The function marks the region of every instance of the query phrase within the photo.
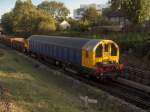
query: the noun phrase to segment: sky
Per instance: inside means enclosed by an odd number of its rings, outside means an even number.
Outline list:
[[[58,1],[63,2],[68,9],[70,9],[71,13],[71,17],[73,13],[73,9],[79,8],[80,6],[80,4],[89,4],[93,3],[100,4],[105,4],[109,1],[107,0],[55,0]],[[1,17],[4,13],[8,12],[14,7],[16,0],[0,0],[0,19]],[[40,4],[42,1],[45,1],[43,0],[32,0],[33,4],[36,5]],[[48,0],[50,1],[52,0]]]

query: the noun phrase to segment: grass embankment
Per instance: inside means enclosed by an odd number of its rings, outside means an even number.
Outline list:
[[[48,71],[32,63],[26,59],[20,56],[16,53],[7,49],[4,49],[0,48],[0,93],[1,91],[0,98],[1,98],[0,103],[0,112],[35,112],[111,112],[122,112],[126,107],[125,105],[123,110],[122,106],[117,106],[117,101],[110,100],[106,94],[99,90],[96,90],[93,88],[86,87],[80,84],[75,83],[74,81],[68,80],[62,75],[54,72],[55,71]],[[90,104],[88,109],[84,109],[84,103],[80,100],[79,96],[88,96],[91,98],[97,99],[99,103],[95,104]]]

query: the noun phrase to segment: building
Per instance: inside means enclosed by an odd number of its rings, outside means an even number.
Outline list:
[[[119,25],[123,26],[130,23],[129,22],[127,19],[126,19],[124,14],[119,10],[118,10],[116,11],[115,11],[107,15],[108,20],[109,20],[113,23],[117,25]]]
[[[61,22],[59,26],[60,30],[66,30],[71,28],[71,26],[68,22],[64,20],[64,21]]]
[[[99,4],[87,4],[89,5],[85,4],[81,4],[80,7],[81,8],[75,9],[73,13],[74,19],[79,20],[83,17],[83,15],[88,8],[93,7],[97,9],[95,10],[99,11],[97,12],[101,14],[102,12],[102,10],[103,6]]]
[[[79,9],[75,9],[73,13],[74,19],[79,20],[83,17],[83,15],[86,10],[83,8],[77,8]]]

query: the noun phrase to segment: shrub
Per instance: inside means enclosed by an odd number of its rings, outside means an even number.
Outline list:
[[[88,30],[90,25],[88,20],[81,20],[79,24],[80,26],[81,31],[87,31]]]
[[[4,16],[2,18],[2,23],[6,31],[12,33],[18,34],[24,36],[28,36],[36,33],[36,34],[40,32],[41,30],[42,34],[46,33],[47,34],[49,32],[54,31],[56,30],[55,21],[53,17],[49,14],[42,10],[37,9],[31,2],[25,1],[27,2],[17,1],[15,7],[10,13],[4,14]]]
[[[13,22],[12,23],[13,19],[13,15],[10,11],[10,13],[7,13],[2,16],[2,21],[1,19],[2,23],[2,27],[4,28],[5,32],[9,34],[13,33],[13,26],[12,28]]]
[[[47,34],[51,32],[54,32],[56,30],[56,26],[54,21],[53,20],[50,20],[46,21],[41,21],[38,26],[38,31],[42,34]]]
[[[150,51],[149,41],[150,39],[150,34],[148,33],[125,33],[127,34],[123,33],[125,34],[114,34],[109,36],[111,37],[108,37],[118,43],[120,47],[120,51],[122,52],[127,51],[130,49],[132,49],[133,53],[138,55],[139,56],[143,56],[147,55]]]

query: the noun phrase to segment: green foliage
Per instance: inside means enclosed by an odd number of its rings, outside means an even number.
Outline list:
[[[122,0],[110,0],[111,6],[111,10],[113,10],[114,11],[119,9],[120,7],[121,9]]]
[[[107,7],[109,8],[104,8],[103,11],[103,16],[106,16],[112,13],[113,11],[111,7]]]
[[[123,11],[128,19],[134,24],[141,24],[145,22],[147,20],[148,20],[149,15],[150,17],[150,11],[149,13],[150,7],[150,0],[123,0],[121,6],[122,11]]]
[[[88,20],[82,20],[79,22],[80,30],[83,31],[87,31],[89,28],[90,24]]]
[[[62,18],[66,18],[70,12],[63,3],[55,1],[49,1],[51,2],[47,1],[45,1],[40,4],[38,6],[39,9],[42,9],[46,11],[51,15],[56,18],[61,17]]]
[[[5,32],[9,34],[12,33],[13,33],[12,23],[13,17],[13,16],[12,12],[8,13],[5,13],[2,17],[1,23],[2,21],[2,27],[4,28]]]
[[[96,9],[97,8],[91,7],[86,10],[84,15],[83,16],[83,20],[86,20],[84,21],[88,20],[91,24],[95,24],[97,21],[100,15]]]
[[[75,31],[70,33],[73,33],[77,31],[79,32],[83,31],[87,31],[88,30],[90,26],[90,22],[86,19],[82,20],[84,19],[80,20],[75,20],[71,18],[67,18],[69,19],[67,20],[70,24],[71,25],[71,29],[69,30]],[[76,34],[74,35],[78,35],[80,34]],[[69,33],[69,35],[70,35],[70,34]],[[72,36],[72,35],[71,34],[71,36]]]
[[[56,26],[54,21],[52,20],[44,20],[46,21],[41,21],[38,26],[38,29],[41,34],[48,34],[50,32],[54,32],[56,30]]]
[[[150,11],[149,13],[150,7],[150,0],[110,0],[111,6],[111,11],[109,9],[109,13],[110,12],[120,9],[121,9],[123,13],[124,13],[126,18],[135,25],[139,25],[144,23],[147,19],[148,20],[149,15],[150,17]]]
[[[129,51],[131,49],[133,53],[137,55],[138,56],[146,56],[150,51],[149,40],[150,42],[150,34],[148,33],[125,33],[123,34],[115,34],[108,36],[108,37],[118,43],[120,47],[120,51],[122,52]]]
[[[71,27],[71,30],[76,31],[80,31],[80,27],[79,29],[80,25],[79,27],[79,21],[75,20],[71,18],[69,18],[66,20],[70,23]]]
[[[54,31],[56,30],[55,21],[49,14],[43,11],[38,9],[33,5],[32,4],[30,0],[23,2],[19,0],[17,0],[16,4],[14,8],[10,13],[4,14],[4,16],[2,18],[2,23],[4,27],[4,28],[7,32],[19,34],[28,36],[29,35],[41,33]]]
[[[36,7],[35,7],[31,4],[27,2],[25,2],[17,1],[15,7],[12,12],[15,15],[12,22],[13,22],[13,31],[16,33],[20,33],[20,34],[24,33],[31,34],[34,32],[36,26],[34,25],[36,25],[35,22],[36,22],[35,20],[38,15],[38,13],[36,9]]]

